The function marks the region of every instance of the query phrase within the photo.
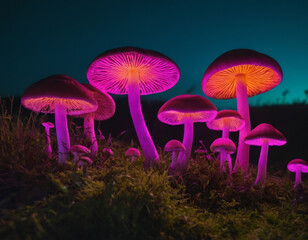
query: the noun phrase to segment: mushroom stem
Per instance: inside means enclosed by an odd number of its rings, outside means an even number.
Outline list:
[[[229,138],[229,128],[226,126],[224,126],[222,133],[222,138]]]
[[[171,170],[172,169],[176,169],[177,167],[177,159],[179,152],[177,151],[172,151],[172,161],[170,165]]]
[[[221,149],[220,154],[220,170],[223,172],[225,172],[225,168],[224,164],[227,159],[227,155],[225,150],[223,149]]]
[[[88,139],[90,139],[91,143],[91,148],[90,146],[91,152],[91,157],[93,158],[96,154],[98,150],[98,145],[95,133],[94,123],[94,119],[92,115],[91,114],[87,114],[84,119],[84,136]]]
[[[146,169],[153,165],[153,164],[158,162],[159,156],[154,144],[154,143],[148,130],[144,119],[141,107],[140,96],[140,92],[139,79],[136,71],[131,71],[128,86],[128,102],[133,123],[142,149],[144,153],[145,159],[144,165]]]
[[[229,172],[231,175],[232,173],[232,160],[230,154],[228,154],[227,157]]]
[[[45,151],[49,159],[50,158],[52,157],[52,151],[50,137],[50,132],[49,127],[46,126],[45,129],[46,137],[46,141],[47,145]]]
[[[267,140],[263,140],[261,147],[261,150],[258,165],[258,170],[257,177],[255,181],[254,186],[261,185],[265,183],[266,176],[267,170],[267,165],[268,149],[269,147],[268,142]]]
[[[302,183],[301,174],[301,167],[299,166],[298,165],[296,169],[295,180],[294,189],[299,185]]]
[[[246,136],[250,131],[251,129],[250,118],[249,107],[247,91],[247,87],[244,74],[237,74],[235,77],[236,81],[237,109],[238,113],[242,116],[245,122],[245,126],[240,130],[239,134],[238,147],[236,160],[235,167],[235,171],[238,167],[242,167],[241,168],[244,173],[248,173],[249,162],[249,145],[245,144],[244,140]]]
[[[61,102],[56,102],[55,105],[55,120],[57,138],[58,146],[59,161],[58,159],[59,164],[63,164],[67,162],[69,156],[70,142],[69,134],[68,130],[67,119],[66,106],[60,103]]]
[[[184,120],[184,130],[183,145],[185,146],[186,150],[187,151],[181,152],[179,153],[178,157],[177,162],[180,168],[180,172],[183,173],[186,171],[188,164],[189,158],[190,158],[193,141],[193,122],[191,118],[190,117],[186,117]]]

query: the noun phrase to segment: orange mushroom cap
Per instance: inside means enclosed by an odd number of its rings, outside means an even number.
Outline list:
[[[227,52],[218,57],[206,70],[202,79],[201,87],[206,96],[218,99],[225,99],[236,98],[236,85],[235,76],[240,74],[243,75],[246,82],[248,97],[254,96],[270,90],[279,84],[282,78],[282,71],[280,65],[272,58],[266,55],[250,49],[236,49]]]
[[[183,124],[186,117],[191,117],[193,122],[205,122],[214,119],[217,113],[217,109],[214,104],[204,97],[197,95],[179,95],[169,100],[165,103],[163,105],[159,110],[158,115],[158,119],[162,122],[166,123],[170,125],[178,125]]]
[[[238,112],[234,110],[221,110],[223,111],[219,111],[216,116],[212,121],[209,121],[206,123],[208,128],[214,130],[223,130],[225,126],[226,127],[232,132],[238,131],[245,125],[245,121],[244,120]]]
[[[77,115],[95,111],[97,108],[97,102],[87,88],[74,79],[65,75],[60,74],[56,75],[53,75],[37,82],[31,85],[23,94],[21,98],[21,103],[24,107],[29,109],[33,111],[47,113],[54,113],[55,109],[55,103],[60,102],[65,105],[67,110],[67,114],[72,115]]]
[[[132,47],[124,47],[122,48],[118,48],[107,51],[95,58],[88,68],[87,77],[90,83],[98,89],[114,94],[128,94],[128,80],[132,70],[136,73],[139,78],[140,90],[140,95],[146,95],[165,91],[175,85],[179,79],[180,75],[180,71],[177,65],[169,58],[158,52],[151,50]]]

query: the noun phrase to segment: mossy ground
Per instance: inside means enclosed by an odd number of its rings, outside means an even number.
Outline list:
[[[133,163],[123,155],[129,147],[139,147],[133,143],[129,144],[110,138],[99,140],[100,149],[105,147],[113,149],[113,157],[100,151],[93,164],[85,173],[72,164],[58,167],[56,154],[52,159],[48,159],[44,152],[45,137],[43,128],[40,124],[46,119],[45,115],[17,113],[12,112],[2,104],[2,113],[0,123],[0,239],[206,239],[308,239],[308,220],[307,187],[296,193],[293,189],[294,176],[289,174],[283,169],[273,175],[268,175],[266,186],[259,188],[252,187],[257,170],[251,168],[250,175],[245,177],[239,172],[232,175],[221,174],[215,156],[210,154],[194,154],[187,172],[183,177],[171,177],[166,173],[171,159],[171,154],[166,154],[160,149],[161,160],[159,166],[144,172],[142,157]],[[70,119],[70,131],[73,145],[82,143],[82,129]],[[52,147],[56,150],[56,144],[53,139]],[[50,138],[55,139],[53,131]],[[304,186],[308,186],[308,182],[304,181]]]

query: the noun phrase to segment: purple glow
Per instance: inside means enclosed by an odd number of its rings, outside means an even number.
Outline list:
[[[295,172],[295,180],[294,189],[295,189],[300,185],[302,184],[301,173],[308,173],[308,163],[305,161],[301,159],[294,159],[288,163],[287,167],[289,171],[294,172]]]
[[[283,145],[287,142],[285,138],[281,132],[280,132],[271,125],[266,123],[262,123],[255,128],[249,133],[247,135],[244,140],[245,144],[253,145],[257,146],[261,146],[261,150],[259,160],[258,167],[258,171],[256,180],[254,184],[255,186],[264,184],[266,179],[267,163],[268,150],[269,146],[279,146]]]
[[[90,65],[88,69],[87,76],[90,83],[101,91],[117,94],[128,94],[128,100],[131,115],[139,141],[145,157],[144,165],[146,169],[158,162],[159,156],[148,130],[143,117],[140,101],[140,95],[144,95],[156,93],[164,91],[174,86],[177,82],[180,76],[180,72],[174,61],[159,53],[151,50],[129,47],[110,50],[97,57]]]

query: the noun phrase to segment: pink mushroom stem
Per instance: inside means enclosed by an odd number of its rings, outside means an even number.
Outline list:
[[[172,161],[170,166],[172,169],[176,169],[177,167],[177,158],[179,154],[179,152],[177,151],[173,151],[172,154]]]
[[[185,152],[180,152],[178,158],[177,162],[178,162],[180,169],[181,167],[180,172],[185,172],[187,168],[189,159],[191,155],[191,151],[193,142],[193,122],[192,118],[188,117],[187,116],[184,120],[184,128],[183,145],[185,146],[186,150]]]
[[[95,133],[94,123],[94,119],[92,115],[90,114],[89,114],[84,117],[84,134],[86,138],[91,140],[91,148],[90,146],[91,152],[91,157],[93,158],[96,154],[98,150],[98,145]]]
[[[262,142],[260,155],[258,165],[258,170],[257,177],[255,181],[254,186],[261,184],[259,185],[261,185],[265,183],[266,176],[267,172],[267,162],[269,143],[268,145],[268,140],[263,140]]]
[[[227,162],[227,155],[226,151],[222,149],[220,152],[220,170],[224,172],[225,171],[225,167],[224,164],[226,160]]]
[[[299,185],[302,183],[301,174],[301,167],[299,166],[296,168],[295,179],[294,189]]]
[[[228,126],[224,126],[222,133],[222,138],[229,138],[229,130]]]
[[[52,154],[52,151],[50,137],[50,131],[49,127],[45,126],[45,127],[46,138],[47,146],[45,150],[47,154],[48,158],[51,158]]]
[[[159,156],[145,122],[142,111],[141,106],[140,93],[139,78],[136,71],[132,70],[130,73],[128,88],[128,102],[133,123],[142,149],[145,157],[145,161],[144,165],[146,169],[159,161]]]
[[[238,167],[242,167],[241,168],[244,173],[248,173],[249,161],[249,145],[245,144],[244,140],[246,136],[250,131],[251,129],[250,118],[249,107],[247,91],[247,86],[245,80],[245,75],[243,74],[237,74],[235,78],[236,78],[236,85],[237,109],[238,113],[242,116],[245,122],[245,123],[244,127],[240,130],[239,134],[238,147],[236,160],[235,167],[235,171]]]
[[[229,171],[230,175],[232,172],[232,160],[230,154],[228,154],[227,157]]]
[[[59,164],[63,164],[67,161],[69,156],[70,142],[68,129],[67,120],[67,115],[66,110],[67,112],[66,106],[60,103],[61,102],[56,102],[58,103],[55,103],[55,120],[57,138],[58,146],[59,161],[58,159]]]

